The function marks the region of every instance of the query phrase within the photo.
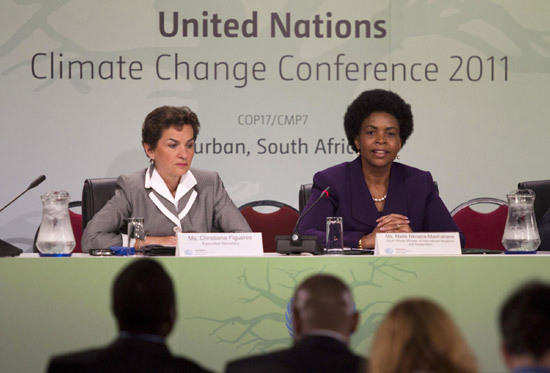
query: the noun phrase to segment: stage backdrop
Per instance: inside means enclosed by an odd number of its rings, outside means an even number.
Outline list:
[[[148,164],[140,143],[140,127],[146,114],[159,105],[187,105],[197,112],[202,125],[193,166],[218,171],[237,206],[253,200],[274,199],[296,206],[299,184],[311,182],[314,172],[355,157],[344,136],[342,118],[348,104],[363,90],[377,88],[392,89],[413,105],[415,131],[400,154],[401,162],[431,171],[448,209],[474,197],[489,196],[502,198],[522,180],[549,178],[548,118],[550,113],[547,94],[550,83],[550,1],[408,1],[388,0],[358,1],[151,1],[1,0],[0,65],[2,184],[0,203],[5,204],[41,173],[48,179],[0,215],[0,237],[28,250],[43,212],[39,196],[52,189],[65,189],[78,201],[85,178],[116,176],[143,168]]]

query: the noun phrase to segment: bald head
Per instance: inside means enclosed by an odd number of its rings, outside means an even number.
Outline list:
[[[329,275],[315,275],[305,280],[296,288],[293,299],[294,327],[297,340],[312,330],[326,330],[340,333],[347,341],[357,327],[358,315],[354,310],[353,299],[351,292],[345,283],[333,276]]]

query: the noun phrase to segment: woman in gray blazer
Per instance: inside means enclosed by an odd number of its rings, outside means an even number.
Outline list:
[[[194,151],[194,145],[200,128],[200,124],[196,114],[187,107],[162,106],[147,114],[142,129],[142,144],[151,164],[148,168],[128,175],[118,177],[115,195],[93,218],[84,230],[82,240],[82,250],[87,253],[91,249],[123,245],[123,235],[117,233],[129,217],[144,217],[146,240],[139,245],[161,244],[166,245],[176,245],[176,232],[250,232],[250,227],[228,195],[219,176],[216,172],[191,168]]]

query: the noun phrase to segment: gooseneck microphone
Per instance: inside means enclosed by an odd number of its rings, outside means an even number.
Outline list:
[[[7,242],[0,239],[0,257],[13,256],[17,256],[21,254],[22,250],[19,248]],[[1,212],[10,205],[14,202],[29,190],[34,188],[40,184],[46,179],[46,175],[40,175],[39,177],[32,181],[30,185],[25,190],[12,200],[6,205],[0,209],[0,213]]]
[[[0,212],[1,212],[10,205],[14,202],[29,190],[34,188],[40,184],[46,179],[46,175],[41,175],[34,180],[33,180],[29,186],[21,193],[13,199],[1,209],[0,208]]]
[[[291,236],[276,236],[276,251],[281,254],[293,254],[307,252],[305,253],[319,254],[323,253],[322,247],[318,241],[316,236],[303,236],[297,231],[302,220],[320,201],[320,200],[329,196],[330,187],[328,187],[323,190],[318,198],[310,205],[308,209],[303,212],[296,223]]]
[[[316,206],[319,201],[325,197],[329,197],[329,193],[330,187],[327,187],[322,191],[320,195],[309,207],[303,214],[301,214],[294,227],[293,232],[291,236],[291,244],[294,245],[300,245],[301,243],[302,236],[301,235],[298,231],[299,225],[301,221],[305,216],[309,214],[309,213],[315,205]]]
[[[34,188],[40,184],[44,181],[45,181],[46,177],[45,175],[41,175],[38,177],[32,182],[31,183],[27,189],[28,190]]]

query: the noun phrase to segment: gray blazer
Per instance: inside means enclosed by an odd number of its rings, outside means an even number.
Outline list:
[[[167,236],[174,235],[176,231],[189,232],[251,232],[250,227],[228,195],[219,176],[216,172],[191,168],[192,173],[198,183],[180,199],[177,212],[175,206],[151,188],[145,188],[145,180],[147,169],[130,174],[120,176],[117,181],[117,187],[114,195],[100,211],[90,221],[83,233],[82,240],[82,251],[87,253],[91,249],[122,245],[122,236],[118,233],[128,217],[144,217],[145,235],[158,236]]]

